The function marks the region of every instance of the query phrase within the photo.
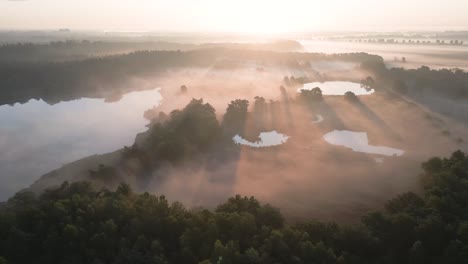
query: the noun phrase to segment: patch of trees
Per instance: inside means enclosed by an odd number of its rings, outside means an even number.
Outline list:
[[[285,76],[283,79],[284,86],[285,85],[289,87],[298,87],[303,85],[303,84],[311,82],[311,79],[308,78],[303,76],[299,77],[289,76],[291,77]]]
[[[156,118],[157,113],[146,114],[154,118],[149,129],[145,134],[144,139],[130,147],[125,147],[119,160],[113,164],[105,166],[103,165],[89,172],[88,180],[99,186],[113,187],[122,181],[131,183],[135,182],[137,187],[143,187],[157,176],[152,173],[169,164],[176,165],[184,161],[206,161],[215,156],[219,156],[220,152],[229,157],[229,146],[233,145],[232,138],[235,134],[243,132],[248,113],[249,101],[240,99],[234,100],[228,106],[223,118],[222,122],[218,122],[215,110],[212,106],[201,99],[193,99],[188,105],[180,110],[174,110],[168,115],[161,112]],[[260,107],[257,99],[256,106]]]
[[[367,90],[374,89],[376,88],[376,83],[374,79],[370,76],[369,76],[360,81],[361,87]]]
[[[247,119],[248,113],[249,101],[242,99],[237,99],[232,101],[228,106],[222,122],[222,126],[225,134],[227,134],[230,136],[243,130]]]
[[[166,122],[154,124],[149,131],[149,136],[142,148],[147,151],[154,160],[165,159],[170,161],[174,161],[188,156],[192,156],[196,153],[207,150],[215,144],[220,136],[221,132],[221,127],[216,117],[215,110],[210,104],[204,103],[202,99],[193,99],[184,109],[171,111],[169,119]]]
[[[456,98],[468,98],[468,73],[460,69],[448,70],[450,69],[431,70],[429,67],[423,66],[417,69],[410,69],[392,68],[389,72],[389,76],[394,80],[400,80],[409,83],[413,83],[412,87],[408,87],[408,91],[412,89],[417,93],[432,92],[437,94],[443,96],[455,99]]]
[[[386,86],[399,92],[405,93],[412,91],[417,95],[421,95],[425,93],[433,93],[437,95],[453,99],[464,99],[468,98],[468,73],[460,69],[441,69],[437,70],[431,69],[427,66],[423,66],[417,69],[413,69],[395,68],[387,69],[383,61],[373,60],[361,62],[361,69],[371,74],[376,78],[374,84],[381,86]]]
[[[318,87],[316,87],[310,90],[304,89],[301,90],[299,95],[298,97],[300,101],[308,103],[312,103],[321,102],[323,99],[322,90]]]
[[[379,60],[367,60],[361,63],[360,66],[361,69],[375,76],[378,79],[375,81],[386,78],[388,75],[388,70],[383,60],[383,59]]]
[[[282,214],[275,208],[250,197],[234,196],[213,210],[199,209],[189,209],[177,202],[170,203],[164,196],[134,193],[128,185],[122,184],[114,191],[94,189],[88,182],[64,183],[60,186],[48,189],[38,196],[29,192],[19,192],[0,207],[0,263],[214,263],[347,263],[351,264],[372,263],[447,263],[460,264],[468,261],[468,172],[468,158],[462,151],[456,151],[448,158],[432,158],[422,165],[424,172],[422,179],[424,192],[421,196],[411,192],[402,194],[387,202],[383,211],[370,212],[364,215],[360,224],[343,226],[313,220],[294,224],[287,224]]]
[[[354,95],[356,94],[350,91],[347,91],[344,95],[344,99],[349,102],[354,103],[360,102],[359,101],[359,100],[358,96]]]
[[[406,83],[404,81],[400,80],[395,80],[392,87],[393,91],[394,91],[401,94],[406,94],[408,91],[408,87]]]

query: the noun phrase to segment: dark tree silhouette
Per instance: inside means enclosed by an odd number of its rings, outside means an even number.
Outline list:
[[[352,103],[355,103],[359,101],[359,99],[353,92],[349,91],[347,91],[344,95],[345,100]]]
[[[387,202],[383,211],[368,212],[364,215],[360,224],[340,225],[312,220],[289,225],[279,210],[252,197],[234,196],[212,210],[200,209],[188,209],[178,202],[170,203],[165,196],[158,196],[147,193],[137,194],[127,184],[121,184],[113,191],[95,188],[88,182],[66,183],[46,190],[38,195],[25,191],[18,193],[0,206],[0,263],[38,264],[61,263],[203,263],[207,264],[224,263],[257,263],[261,264],[278,263],[322,263],[326,264],[397,263],[409,264],[418,263],[466,263],[468,257],[468,157],[462,151],[456,151],[448,158],[433,158],[423,164],[423,194],[405,193]],[[198,106],[203,105],[199,102],[193,102]]]

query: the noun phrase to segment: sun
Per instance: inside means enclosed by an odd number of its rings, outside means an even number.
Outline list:
[[[240,1],[233,5],[229,6],[230,12],[223,12],[223,16],[217,17],[218,24],[220,28],[227,28],[232,31],[253,34],[269,34],[293,32],[307,30],[317,26],[321,19],[320,13],[317,9],[309,8],[303,9],[299,8],[292,12],[290,7],[285,6],[285,2],[271,1],[258,1],[249,1],[251,2]]]

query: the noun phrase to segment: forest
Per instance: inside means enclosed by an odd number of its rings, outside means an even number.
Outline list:
[[[33,99],[42,99],[50,104],[86,97],[97,98],[113,98],[136,89],[131,81],[136,79],[155,78],[162,76],[169,70],[174,70],[194,67],[216,70],[232,70],[246,67],[250,64],[260,64],[277,67],[288,67],[292,69],[304,69],[308,67],[304,62],[309,60],[346,61],[358,63],[365,61],[379,61],[383,63],[379,56],[362,53],[350,54],[334,54],[330,55],[318,53],[275,52],[266,50],[230,49],[222,47],[184,51],[137,51],[124,55],[100,56],[83,60],[71,61],[46,61],[32,62],[14,61],[0,62],[0,86],[2,90],[0,94],[0,105],[6,104],[23,103]],[[155,87],[146,87],[142,85],[140,89],[147,89]],[[8,50],[8,46],[2,48]]]
[[[224,263],[419,263],[459,264],[468,258],[468,171],[468,155],[458,150],[448,158],[433,157],[421,165],[424,171],[421,180],[424,189],[421,194],[404,193],[388,201],[383,211],[374,211],[363,215],[361,223],[353,225],[341,225],[331,222],[308,221],[296,223],[288,222],[278,209],[271,205],[262,203],[253,197],[234,196],[212,210],[200,208],[187,208],[179,202],[169,202],[165,197],[147,193],[135,194],[127,184],[122,184],[114,191],[94,188],[89,182],[64,183],[60,186],[48,189],[40,195],[30,192],[19,192],[0,207],[0,237],[0,263]]]
[[[307,81],[321,81],[336,80],[314,70],[309,62],[320,61],[351,62],[356,64],[358,69],[365,71],[374,77],[377,86],[393,87],[397,83],[403,84],[405,92],[410,90],[415,97],[434,95],[455,99],[462,99],[468,97],[468,73],[459,69],[452,70],[448,69],[434,70],[424,66],[417,69],[387,68],[381,56],[364,53],[332,54],[289,52],[277,52],[265,47],[259,50],[253,50],[255,46],[249,47],[242,44],[220,45],[201,45],[198,49],[173,50],[139,50],[125,54],[112,53],[113,46],[135,47],[124,43],[65,43],[3,45],[0,49],[0,105],[7,104],[24,103],[32,99],[42,99],[50,104],[86,97],[114,100],[123,94],[135,90],[133,81],[162,77],[167,71],[191,68],[206,68],[212,70],[231,70],[245,68],[251,65],[259,65],[256,70],[261,71],[265,68],[284,68],[303,72]],[[80,54],[98,53],[81,59],[67,60],[62,57],[74,53],[77,48]],[[57,56],[57,60],[32,60],[20,59],[33,57],[46,52],[45,58]],[[138,83],[139,90],[152,88],[145,81]],[[281,42],[277,45],[294,46],[295,43]],[[99,55],[100,50],[107,50],[110,54]],[[52,51],[55,55],[46,54]],[[23,54],[19,56],[11,54]]]
[[[168,51],[186,51],[198,49],[217,48],[226,48],[248,50],[292,51],[301,51],[303,48],[299,42],[291,40],[282,40],[260,43],[204,43],[200,44],[186,43],[178,43],[159,40],[160,41],[140,41],[129,38],[124,41],[120,40],[109,41],[83,40],[79,41],[75,40],[57,41],[52,41],[48,43],[31,43],[27,42],[11,43],[0,45],[0,62],[4,63],[11,62],[33,63],[36,62],[62,62],[114,55],[146,50],[149,51],[159,50]]]

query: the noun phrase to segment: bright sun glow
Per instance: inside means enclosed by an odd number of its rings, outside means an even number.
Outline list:
[[[273,33],[307,31],[340,30],[396,29],[437,28],[466,28],[468,18],[464,12],[468,7],[468,1],[454,0],[400,0],[386,1],[364,0],[291,0],[287,1],[267,0],[145,0],[134,1],[126,0],[86,0],[74,1],[52,0],[0,1],[0,29],[54,29],[61,28],[121,31],[172,31],[195,32],[205,31],[259,33]],[[399,15],[397,21],[387,14]]]
[[[248,1],[243,0],[233,2],[233,4],[226,4],[211,6],[210,11],[214,19],[209,19],[218,21],[216,30],[220,31],[225,30],[249,33],[266,34],[287,32],[293,30],[309,30],[318,28],[323,18],[316,7],[316,1],[301,2],[295,10],[291,12],[291,6],[284,2],[258,0],[260,1]]]

